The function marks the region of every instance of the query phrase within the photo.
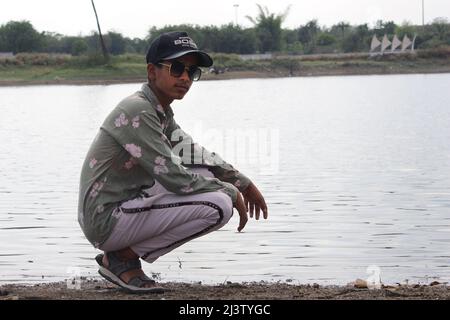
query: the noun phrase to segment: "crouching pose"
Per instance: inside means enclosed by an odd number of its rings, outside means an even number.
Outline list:
[[[268,214],[265,201],[259,190],[248,178],[218,156],[193,142],[191,137],[182,130],[175,121],[170,104],[176,99],[182,99],[189,90],[193,82],[200,79],[202,67],[209,67],[214,63],[208,54],[199,50],[193,40],[184,32],[172,32],[161,35],[153,41],[146,56],[148,81],[139,91],[126,98],[111,112],[102,125],[89,150],[82,169],[80,185],[78,220],[87,239],[97,248],[105,252],[96,256],[100,275],[131,292],[163,292],[163,288],[145,275],[141,266],[141,259],[150,263],[186,242],[219,229],[229,221],[235,207],[239,215],[238,232],[243,229],[248,219],[247,213],[259,220],[261,212],[266,219]]]

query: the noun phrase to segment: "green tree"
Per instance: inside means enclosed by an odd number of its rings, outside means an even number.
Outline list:
[[[43,32],[42,35],[42,41],[41,45],[43,53],[44,52],[49,52],[60,53],[67,52],[66,49],[68,48],[64,47],[64,41],[66,37],[60,34],[51,32]]]
[[[320,46],[328,46],[333,44],[337,42],[336,38],[331,34],[322,32],[324,33],[319,34],[319,35],[317,38],[317,44]]]
[[[384,22],[383,20],[378,20],[376,23],[374,30],[376,35],[379,36],[383,36],[384,34],[391,35],[395,34],[396,28],[397,30],[397,24],[396,26],[395,22],[391,21]]]
[[[282,44],[282,24],[285,20],[290,10],[291,5],[287,7],[284,13],[278,14],[270,13],[267,7],[263,7],[257,3],[257,5],[259,12],[258,16],[254,18],[250,16],[245,17],[254,24],[258,38],[259,42],[259,48],[261,52],[268,52],[277,51],[281,50]]]
[[[113,55],[119,55],[125,53],[126,43],[125,38],[119,33],[109,31],[105,38],[106,45],[109,50],[108,51]]]
[[[75,56],[78,56],[83,54],[87,52],[88,50],[88,46],[85,40],[79,38],[72,42],[71,49],[71,54]]]
[[[256,49],[257,39],[255,32],[251,29],[244,30],[239,26],[234,25],[236,24],[230,24],[223,26],[217,30],[217,35],[215,38],[212,34],[208,37],[216,39],[217,45],[213,51],[225,53],[238,53],[242,54],[251,53],[255,52]],[[207,38],[205,36],[205,41]]]
[[[0,26],[0,38],[2,39],[3,45],[5,51],[12,51],[13,53],[26,52],[33,52],[40,51],[42,42],[42,35],[36,31],[32,25],[29,21],[11,21],[4,25]]]
[[[348,22],[342,21],[332,27],[332,31],[334,28],[340,35],[341,39],[344,39],[348,30],[352,27],[351,26]]]
[[[360,39],[356,33],[352,33],[347,35],[342,44],[343,50],[343,51],[347,53],[350,52],[355,52],[359,50],[361,43],[360,44]]]
[[[2,31],[2,27],[0,27],[0,52],[4,52],[7,51],[7,47],[5,38]]]
[[[401,40],[406,34],[408,37],[412,37],[415,33],[416,35],[417,31],[416,26],[415,26],[410,23],[406,21],[399,26],[399,24],[396,28],[395,32]]]
[[[440,17],[434,19],[431,25],[431,30],[435,37],[439,40],[444,41],[442,42],[449,41],[450,39],[450,25],[448,20],[449,19]]]
[[[394,34],[397,26],[394,21],[389,21],[383,24],[384,33],[386,34],[390,34],[390,35]]]
[[[298,30],[298,38],[300,42],[304,44],[305,49],[305,53],[313,53],[315,49],[316,45],[317,35],[321,30],[316,19],[312,20],[305,24],[307,25],[301,26]]]
[[[353,52],[366,51],[369,49],[369,45],[372,34],[367,24],[362,24],[357,26],[352,27],[347,34],[342,43],[342,48],[344,52]]]

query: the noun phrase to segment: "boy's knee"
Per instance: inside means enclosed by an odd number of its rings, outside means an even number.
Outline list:
[[[226,194],[222,192],[215,192],[214,195],[214,199],[212,202],[219,206],[222,212],[222,220],[221,225],[225,225],[230,219],[233,213],[233,206],[231,198]]]

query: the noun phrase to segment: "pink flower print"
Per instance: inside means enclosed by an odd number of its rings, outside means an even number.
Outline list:
[[[98,196],[99,192],[103,187],[104,186],[104,182],[95,182],[90,192],[90,197],[94,198]]]
[[[136,158],[131,157],[125,164],[124,167],[128,170],[132,169],[138,162],[136,159]]]
[[[127,170],[130,170],[133,166],[132,162],[131,161],[127,161],[124,166]]]
[[[190,184],[186,186],[181,189],[181,191],[185,193],[189,193],[193,191],[193,189]]]
[[[164,114],[165,113],[163,108],[162,105],[158,104],[156,107],[156,109],[160,112]]]
[[[138,128],[140,125],[139,119],[140,120],[139,116],[137,116],[132,119],[132,124],[133,128]]]
[[[166,165],[165,166],[166,160],[164,157],[158,156],[155,160],[155,164],[156,164],[154,168],[154,173],[157,175],[163,174],[167,174],[169,171]]]
[[[164,157],[158,156],[155,160],[155,164],[165,166],[166,159]]]
[[[119,117],[115,119],[115,126],[119,128],[119,127],[128,125],[129,121],[126,117],[124,113],[121,113]]]
[[[235,181],[234,186],[238,187],[237,188],[241,187],[241,182],[239,179]]]
[[[97,163],[99,161],[94,158],[92,158],[89,163],[89,167],[92,169]]]
[[[142,156],[141,147],[138,146],[134,144],[126,144],[124,148],[125,148],[126,152],[127,151],[132,155],[130,156],[137,158],[141,158]]]

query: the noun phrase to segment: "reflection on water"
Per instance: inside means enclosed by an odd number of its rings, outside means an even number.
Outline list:
[[[243,234],[236,233],[237,216],[220,231],[186,244],[151,265],[144,265],[146,271],[159,275],[163,281],[201,281],[205,283],[221,283],[225,281],[291,281],[304,283],[343,284],[358,278],[368,278],[367,268],[372,265],[380,267],[382,282],[391,283],[404,281],[419,282],[450,280],[448,247],[450,240],[450,144],[449,74],[432,75],[304,78],[199,82],[183,102],[173,103],[176,117],[181,126],[209,149],[217,151],[233,164],[234,156],[225,150],[220,139],[211,139],[211,132],[225,133],[230,127],[251,129],[266,128],[279,130],[279,174],[261,175],[257,165],[249,161],[235,164],[261,187],[269,205],[270,217],[268,221],[250,221]],[[109,111],[124,97],[139,89],[139,84],[104,86],[48,86],[0,88],[0,134],[3,151],[0,155],[0,282],[34,282],[62,280],[72,275],[74,268],[84,277],[97,277],[94,257],[96,252],[84,238],[76,222],[79,171],[85,154],[99,126]],[[204,134],[195,134],[200,125]]]

